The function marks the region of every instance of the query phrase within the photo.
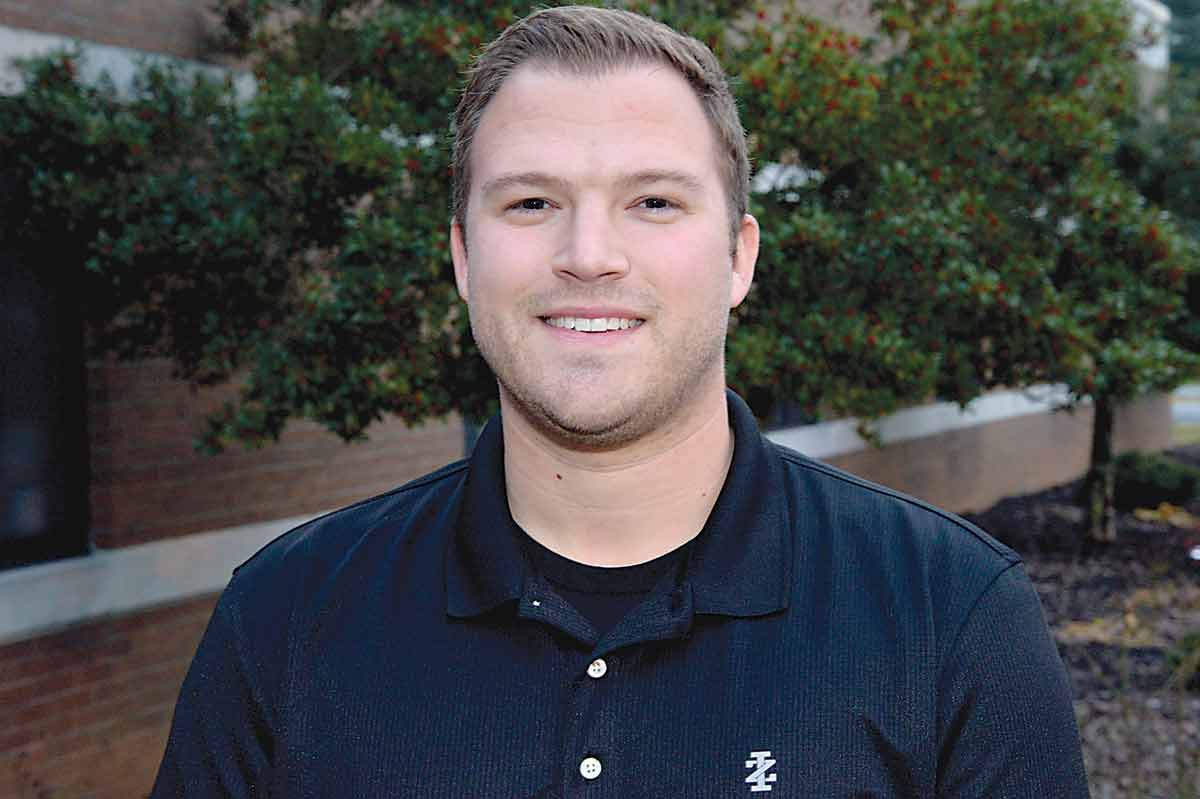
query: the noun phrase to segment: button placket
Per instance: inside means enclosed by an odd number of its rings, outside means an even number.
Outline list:
[[[525,587],[518,609],[518,617],[538,621],[566,633],[589,648],[596,645],[596,632],[589,622],[569,603],[554,591],[550,585],[540,578],[534,576]]]

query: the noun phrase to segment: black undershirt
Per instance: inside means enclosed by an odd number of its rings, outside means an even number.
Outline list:
[[[594,626],[601,636],[611,629],[630,611],[651,594],[655,587],[685,556],[691,542],[687,542],[674,550],[647,562],[623,567],[606,567],[583,564],[564,557],[550,550],[526,534],[522,536],[526,553],[535,570],[549,581],[563,598],[570,603]]]

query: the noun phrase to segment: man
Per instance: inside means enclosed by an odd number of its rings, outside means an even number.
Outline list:
[[[748,168],[744,137],[722,71],[706,47],[646,18],[614,10],[563,8],[538,12],[510,27],[483,53],[469,76],[457,115],[452,260],[476,339],[500,384],[502,414],[485,428],[471,458],[283,535],[238,569],[217,608],[184,686],[154,797],[561,797],[728,797],[770,792],[803,797],[1081,797],[1087,795],[1068,687],[1034,593],[1014,553],[955,517],[774,446],[761,437],[744,402],[724,388],[723,348],[728,315],[750,288],[758,246],[758,224],[746,211]]]

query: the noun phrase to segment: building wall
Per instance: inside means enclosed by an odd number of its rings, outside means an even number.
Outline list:
[[[462,456],[462,425],[456,421],[433,422],[411,430],[395,419],[371,426],[368,441],[347,445],[313,423],[292,423],[279,443],[249,452],[236,444],[215,458],[195,453],[192,442],[205,417],[235,395],[232,388],[194,389],[172,378],[169,361],[132,364],[92,363],[88,370],[88,419],[92,472],[90,501],[93,539],[98,548],[110,549],[262,521],[318,513],[381,493]]]
[[[1090,449],[1093,413],[1091,407],[1082,407],[1073,412],[1039,412],[1009,418],[889,444],[883,449],[868,448],[826,458],[834,465],[958,513],[982,512],[1003,497],[1027,493],[1074,480],[1086,471]],[[1171,428],[1170,397],[1160,395],[1143,399],[1119,411],[1115,425],[1115,447],[1118,451],[1137,450],[1157,451],[1170,446]]]
[[[51,635],[0,646],[0,797],[15,799],[133,799],[148,795],[165,742],[173,707],[182,679],[214,604],[213,597],[202,597],[167,607],[81,625]]]
[[[158,361],[139,364],[92,363],[88,369],[88,418],[92,463],[91,502],[93,540],[102,554],[117,556],[145,549],[147,542],[192,542],[196,534],[260,522],[320,513],[383,492],[462,456],[463,428],[455,419],[410,430],[395,420],[373,426],[368,442],[348,445],[312,424],[291,425],[277,445],[251,451],[235,449],[211,459],[195,453],[191,443],[204,415],[222,404],[230,389],[195,390],[170,376],[169,363]],[[119,799],[147,794],[164,747],[175,698],[215,600],[215,595],[188,596],[164,605],[70,625],[59,631],[0,644],[0,797]],[[73,585],[61,562],[12,571],[42,574],[42,585],[57,594],[91,593],[99,600],[111,590]],[[146,574],[117,568],[108,581],[126,582],[123,593],[146,591]],[[0,603],[19,601],[20,587],[10,582],[23,574],[0,573]],[[212,565],[187,562],[166,564],[170,574]],[[271,530],[251,542],[249,551],[277,531]],[[225,559],[235,561],[245,556],[243,551]]]
[[[199,60],[209,60],[212,56],[211,39],[219,30],[219,20],[210,10],[213,0],[0,0],[0,25],[18,29],[55,34],[70,38]]]

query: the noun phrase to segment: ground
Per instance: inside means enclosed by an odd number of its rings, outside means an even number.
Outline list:
[[[1081,534],[1082,514],[1071,501],[1078,484],[1069,484],[1031,495],[1006,499],[984,512],[968,517],[1022,554],[1029,575],[1037,589],[1074,688],[1076,711],[1093,798],[1195,799],[1200,796],[1200,674],[1183,686],[1178,678],[1177,655],[1186,634],[1200,634],[1200,522],[1200,499],[1181,509],[1164,508],[1119,515],[1117,543],[1090,546]],[[1174,457],[1200,466],[1200,443],[1167,451]]]

